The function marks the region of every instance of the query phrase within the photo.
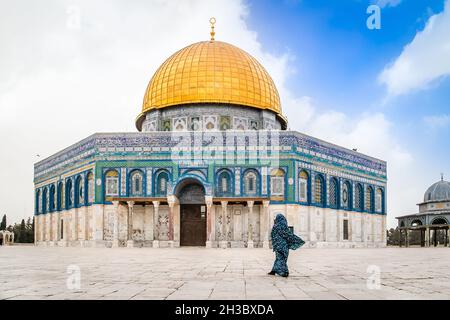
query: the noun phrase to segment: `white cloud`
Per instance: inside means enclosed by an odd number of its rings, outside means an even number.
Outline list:
[[[382,8],[389,7],[395,7],[399,5],[402,1],[403,0],[375,0],[374,3]]]
[[[388,91],[390,96],[405,94],[413,90],[422,89],[426,89],[438,79],[448,76],[450,72],[450,0],[446,1],[444,11],[430,17],[423,31],[418,32],[412,42],[405,46],[402,52],[391,65],[387,66],[379,76],[379,81],[387,86]]]
[[[450,125],[450,114],[444,114],[440,115],[436,115],[423,117],[425,122],[430,128],[435,129],[446,127],[449,125]]]
[[[49,0],[44,7],[37,3],[19,0],[12,2],[2,2],[0,6],[0,99],[0,149],[4,152],[0,160],[0,194],[4,195],[0,208],[0,214],[7,213],[10,223],[33,215],[33,164],[38,161],[96,132],[121,131],[135,131],[134,121],[141,108],[143,95],[150,78],[162,62],[177,50],[194,42],[208,40],[210,30],[209,17],[216,16],[216,39],[232,43],[254,55],[269,71],[277,83],[286,74],[288,55],[275,56],[263,50],[255,32],[248,29],[245,23],[248,10],[244,2],[237,0],[208,1],[198,0],[159,1],[140,1],[130,5],[120,0],[111,1],[101,0],[89,2]]]
[[[284,92],[284,109],[287,115],[291,120],[289,124],[291,128],[350,149],[356,148],[359,152],[387,161],[388,179],[388,226],[396,226],[395,216],[416,212],[416,202],[422,195],[424,186],[420,184],[419,175],[410,175],[418,165],[411,153],[402,146],[401,142],[396,139],[393,130],[393,124],[381,113],[365,113],[350,116],[343,113],[318,107],[310,97],[295,98],[288,92]]]
[[[131,6],[122,1],[71,2],[70,6],[56,0],[48,2],[44,8],[37,3],[24,1],[10,2],[0,10],[0,71],[0,147],[4,154],[0,161],[0,194],[4,195],[0,212],[8,214],[10,223],[33,214],[33,163],[62,149],[95,132],[114,131],[135,131],[134,120],[140,110],[146,85],[157,68],[170,54],[191,43],[209,39],[209,16],[216,16],[216,39],[230,42],[254,55],[267,69],[274,79],[280,92],[285,113],[290,120],[290,127],[349,148],[357,147],[359,151],[388,161],[389,174],[388,203],[391,216],[404,213],[406,204],[414,207],[417,182],[412,180],[410,173],[415,161],[394,137],[391,123],[380,113],[351,116],[316,106],[312,98],[299,96],[287,90],[285,85],[291,73],[290,54],[275,56],[263,50],[255,32],[248,29],[245,20],[248,12],[245,4],[238,0],[208,1],[142,1]],[[80,28],[67,27],[73,16],[73,5],[80,10]]]

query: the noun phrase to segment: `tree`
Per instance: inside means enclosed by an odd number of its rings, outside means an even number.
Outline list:
[[[27,237],[26,230],[25,221],[26,220],[22,219],[19,229],[19,234],[20,240],[17,242],[23,243],[27,242]]]
[[[399,245],[400,233],[398,227],[394,228],[396,229],[392,228],[388,230],[387,231],[387,245]]]
[[[2,220],[0,224],[0,230],[6,230],[7,225],[6,214],[4,214]]]
[[[12,226],[8,227],[8,229],[14,233],[15,242],[18,243],[33,243],[34,241],[34,221],[30,218],[28,218],[26,223],[25,220],[26,219],[22,219],[20,224],[16,223]]]
[[[26,227],[26,231],[27,237],[26,242],[29,243],[33,243],[34,241],[34,219],[31,219],[30,216],[27,220]]]

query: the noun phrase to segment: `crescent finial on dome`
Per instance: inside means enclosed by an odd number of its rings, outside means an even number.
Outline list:
[[[209,40],[213,41],[215,40],[214,36],[215,36],[214,26],[216,22],[216,19],[213,17],[211,17],[209,21],[211,26],[211,33],[210,31],[211,39]]]

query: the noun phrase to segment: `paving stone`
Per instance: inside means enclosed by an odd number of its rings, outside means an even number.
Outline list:
[[[301,249],[290,253],[289,260],[290,276],[286,278],[266,275],[272,265],[274,257],[273,252],[265,249],[249,249],[161,248],[74,248],[19,246],[1,247],[0,254],[0,299],[144,299],[333,299],[439,299],[450,300],[450,252],[448,248],[323,249]],[[80,268],[80,287],[71,291],[66,282],[72,275],[68,273],[68,267],[74,265]],[[381,286],[374,290],[374,284]],[[372,270],[380,270],[376,275]]]

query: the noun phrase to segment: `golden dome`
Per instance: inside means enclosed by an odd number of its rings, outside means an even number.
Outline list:
[[[139,130],[147,112],[153,110],[182,104],[219,103],[234,105],[246,106],[274,111],[286,124],[286,120],[282,115],[279,95],[272,79],[262,65],[254,58],[244,51],[228,43],[217,41],[206,41],[195,43],[180,50],[167,59],[159,68],[151,79],[146,91],[143,102],[142,112],[138,117],[136,123]]]

